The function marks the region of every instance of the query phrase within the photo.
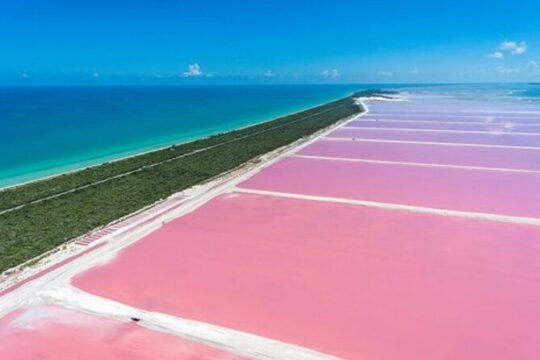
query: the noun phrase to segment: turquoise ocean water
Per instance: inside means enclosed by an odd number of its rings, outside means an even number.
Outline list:
[[[463,99],[525,103],[540,102],[540,85],[528,84],[439,85],[300,85],[130,87],[0,87],[0,188],[87,166],[176,143],[190,140],[264,121],[321,104],[345,96],[354,91],[375,87],[400,89],[411,92],[442,95]]]
[[[271,119],[343,97],[364,86],[334,85],[271,85],[267,86],[185,86],[151,87],[0,87],[0,188],[134,154],[172,144],[202,137]]]
[[[501,84],[493,83],[491,84],[441,84],[437,85],[419,84],[420,85],[409,84],[395,87],[398,89],[408,91],[418,94],[423,94],[438,95],[463,100],[467,100],[493,102],[501,102],[519,104],[529,103],[537,105],[540,101],[540,83],[505,83]]]

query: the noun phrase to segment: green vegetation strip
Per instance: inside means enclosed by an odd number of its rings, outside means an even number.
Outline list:
[[[0,192],[0,272],[24,262],[48,251],[67,241],[136,211],[180,191],[231,170],[258,156],[300,139],[360,111],[352,96],[343,99],[265,123],[121,160],[5,190]],[[372,95],[373,91],[356,93],[353,97]]]

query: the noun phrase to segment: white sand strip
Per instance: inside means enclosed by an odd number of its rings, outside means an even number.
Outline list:
[[[354,162],[375,164],[388,165],[396,165],[420,167],[445,168],[451,169],[484,171],[501,172],[521,173],[528,174],[540,174],[540,170],[519,169],[503,168],[485,167],[461,165],[445,164],[422,163],[379,160],[349,158],[334,157],[320,156],[306,155],[293,155],[293,157],[308,159],[320,160],[337,161]]]
[[[376,202],[377,201],[356,200],[343,198],[312,195],[306,195],[273,191],[248,189],[237,187],[235,191],[241,193],[271,196],[303,200],[325,202],[345,204],[391,210],[398,210],[433,215],[458,217],[482,220],[502,222],[540,226],[540,218],[520,217],[505,215],[453,210],[432,208],[410,205]]]
[[[153,312],[135,308],[118,302],[90,294],[70,286],[66,285],[41,292],[37,294],[38,302],[53,304],[94,315],[116,319],[125,322],[130,320],[132,316],[141,320],[137,324],[152,330],[172,334],[254,359],[266,359],[279,360],[283,359],[298,360],[331,360],[339,358],[305,348],[252,334],[197,321],[177,317],[163,313]]]

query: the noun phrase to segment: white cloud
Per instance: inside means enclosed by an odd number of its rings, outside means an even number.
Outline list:
[[[183,71],[183,76],[186,77],[197,77],[203,75],[203,73],[199,64],[197,63],[193,63],[195,64],[189,64],[188,67],[188,71],[184,72]]]
[[[420,71],[418,67],[414,67],[411,71],[412,76],[413,75],[417,75],[420,74]]]
[[[264,75],[264,76],[269,78],[274,77],[275,77],[275,74],[271,71],[269,70],[265,72]]]
[[[504,53],[501,51],[496,51],[488,55],[490,58],[499,59],[503,59],[504,57]]]
[[[378,75],[386,77],[390,77],[394,75],[393,72],[385,71],[380,71],[379,70]]]
[[[519,42],[506,40],[501,43],[499,48],[499,52],[509,52],[513,55],[521,55],[527,52],[527,43],[524,41]]]
[[[519,41],[521,42],[514,41],[510,41],[506,40],[501,42],[498,49],[488,55],[488,57],[495,59],[503,59],[505,56],[505,54],[518,55],[522,55],[527,52],[528,48],[526,41]]]
[[[334,69],[325,70],[321,72],[321,76],[322,75],[327,78],[335,78],[339,77],[339,72],[338,70],[334,68]]]
[[[515,55],[519,55],[524,54],[527,50],[527,48],[525,44],[524,46],[520,46],[515,49],[512,53]]]
[[[501,43],[499,49],[503,51],[511,50],[515,48],[517,45],[518,44],[514,41],[510,41],[506,40]]]

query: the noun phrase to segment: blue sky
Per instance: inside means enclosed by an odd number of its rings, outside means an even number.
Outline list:
[[[255,0],[215,1],[203,0],[105,1],[28,0],[24,1],[1,1],[0,9],[0,84],[213,83],[280,83],[441,82],[540,81],[540,1],[415,1],[393,0],[379,1]]]

